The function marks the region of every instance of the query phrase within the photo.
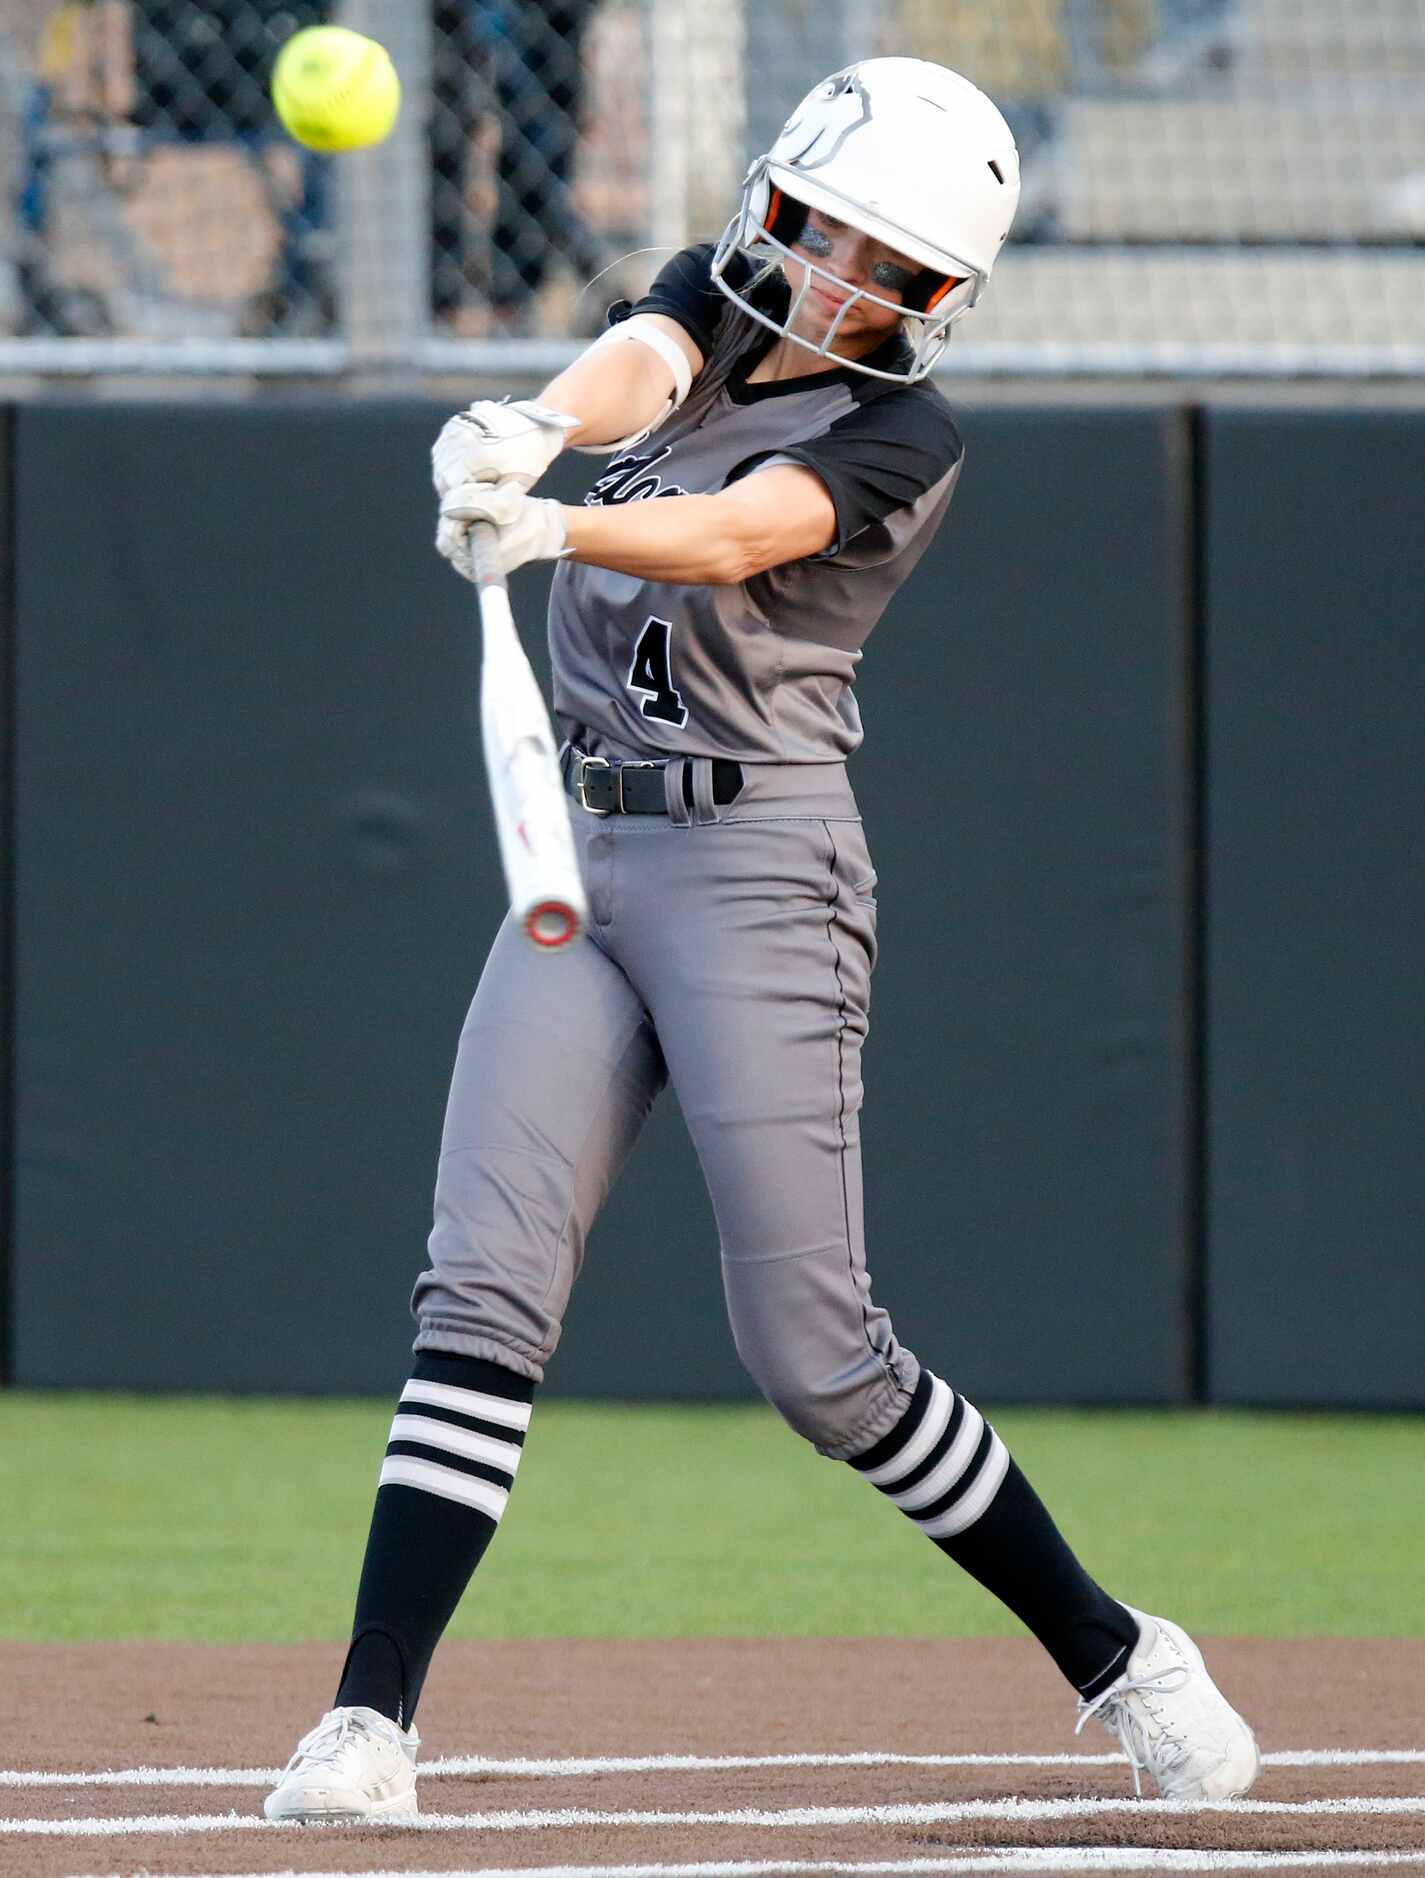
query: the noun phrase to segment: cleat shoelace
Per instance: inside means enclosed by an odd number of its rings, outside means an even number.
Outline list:
[[[284,1772],[290,1772],[300,1764],[317,1765],[330,1765],[336,1762],[345,1746],[349,1735],[371,1733],[357,1718],[349,1714],[339,1714],[326,1718],[299,1742]]]
[[[1155,1755],[1147,1725],[1134,1713],[1124,1698],[1139,1693],[1173,1694],[1185,1686],[1194,1672],[1185,1664],[1172,1665],[1149,1676],[1117,1683],[1090,1701],[1080,1700],[1075,1732],[1076,1736],[1089,1719],[1096,1716],[1116,1734],[1133,1771],[1135,1796],[1141,1798],[1141,1771],[1157,1768],[1170,1772],[1186,1762],[1192,1752],[1191,1745],[1165,1728],[1159,1738],[1159,1749]]]

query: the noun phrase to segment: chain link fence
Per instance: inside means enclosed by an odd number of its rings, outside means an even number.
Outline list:
[[[13,376],[103,371],[402,375],[472,369],[540,372],[601,326],[609,302],[640,291],[669,250],[717,234],[734,208],[742,171],[814,79],[868,52],[911,52],[964,70],[1001,102],[1020,140],[1026,182],[1021,216],[992,288],[945,356],[946,371],[1422,374],[1425,364],[1425,12],[1419,0],[1019,0],[718,0],[67,0],[0,0],[0,141],[7,179],[0,284],[0,371]],[[394,137],[377,150],[330,159],[301,152],[276,126],[266,92],[273,57],[291,31],[330,19],[382,38],[401,72],[406,103]]]

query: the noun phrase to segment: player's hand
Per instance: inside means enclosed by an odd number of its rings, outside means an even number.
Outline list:
[[[557,501],[531,497],[517,480],[509,479],[498,483],[470,482],[451,489],[441,502],[436,549],[465,579],[474,580],[469,534],[471,524],[478,521],[492,523],[497,531],[496,546],[501,573],[507,574],[533,560],[560,558],[567,551],[566,532],[561,506]]]
[[[529,400],[517,401],[478,401],[446,422],[432,449],[432,475],[437,494],[443,498],[454,488],[468,483],[514,481],[528,490],[561,451],[568,431],[577,427],[578,420]]]

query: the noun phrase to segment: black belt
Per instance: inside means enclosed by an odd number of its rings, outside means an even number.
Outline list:
[[[667,814],[667,804],[664,773],[668,760],[615,760],[589,756],[571,745],[564,752],[561,765],[566,791],[585,809],[595,814]],[[714,803],[723,807],[735,801],[743,785],[742,765],[731,759],[715,758],[711,760]],[[685,804],[693,806],[692,763],[698,759],[686,759],[681,788]]]

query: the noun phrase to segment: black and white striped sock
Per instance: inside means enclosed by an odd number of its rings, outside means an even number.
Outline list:
[[[1138,1638],[1136,1622],[1083,1569],[996,1432],[973,1405],[923,1368],[911,1403],[898,1425],[851,1466],[877,1487],[946,1553],[1012,1610],[1047,1649],[1070,1682],[1087,1698],[1099,1694],[1120,1672]]]
[[[406,1487],[470,1507],[497,1524],[504,1512],[519,1464],[532,1404],[492,1392],[429,1379],[417,1372],[405,1383],[390,1433],[378,1485]]]
[[[434,1650],[506,1508],[530,1419],[534,1384],[494,1363],[429,1351],[419,1355],[396,1409],[383,1462],[357,1599],[352,1638],[335,1705],[369,1706],[407,1727],[414,1714]]]
[[[938,1541],[950,1538],[971,1527],[989,1508],[1006,1474],[1010,1456],[999,1436],[973,1405],[924,1368],[910,1406],[897,1426],[869,1451],[849,1464],[904,1512],[925,1534]]]

